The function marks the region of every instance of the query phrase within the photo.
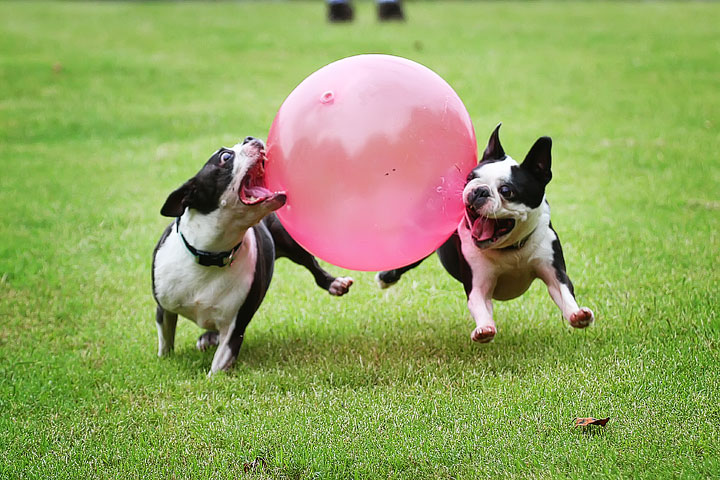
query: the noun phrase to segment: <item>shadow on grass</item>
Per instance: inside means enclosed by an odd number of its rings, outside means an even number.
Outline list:
[[[416,383],[439,377],[454,378],[467,374],[475,376],[522,376],[539,368],[576,369],[579,356],[593,356],[611,341],[599,335],[570,329],[562,324],[555,327],[517,329],[499,333],[491,344],[476,344],[470,340],[464,329],[459,333],[446,328],[406,335],[393,331],[372,330],[366,335],[357,332],[340,334],[320,333],[310,327],[306,330],[297,329],[290,334],[274,335],[272,329],[249,334],[234,368],[226,374],[231,377],[268,376],[278,380],[289,376],[288,383],[300,377],[329,381],[336,386],[353,387],[401,383]],[[170,360],[172,367],[193,376],[200,370],[205,373],[209,370],[215,350],[200,352],[188,345],[179,349]]]

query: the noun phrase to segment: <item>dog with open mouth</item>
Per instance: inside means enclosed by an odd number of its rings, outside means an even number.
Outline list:
[[[574,294],[574,287],[566,272],[566,267],[559,238],[550,221],[550,208],[545,196],[545,190],[552,177],[551,168],[551,138],[540,137],[531,148],[523,162],[519,164],[506,154],[500,142],[498,125],[491,136],[479,164],[469,174],[462,195],[465,207],[465,214],[457,230],[437,251],[442,264],[451,275],[463,284],[468,300],[468,308],[477,326],[470,335],[475,342],[490,342],[498,332],[493,317],[492,299],[509,300],[522,295],[536,278],[540,278],[547,286],[550,295],[570,325],[577,328],[585,328],[594,321],[594,313],[588,308],[578,306]],[[420,264],[421,260],[413,264],[397,269],[378,273],[376,279],[382,288],[386,288],[398,281],[404,273]]]
[[[177,218],[165,230],[154,250],[152,268],[152,287],[157,306],[158,356],[164,356],[173,350],[178,315],[186,317],[208,331],[200,336],[196,346],[203,351],[212,346],[217,346],[209,375],[230,368],[236,360],[244,338],[246,327],[259,307],[268,289],[273,274],[275,258],[284,256],[308,269],[319,286],[337,297],[346,294],[354,281],[348,277],[335,278],[320,267],[315,258],[292,239],[273,212],[286,204],[286,193],[267,190],[264,179],[265,147],[261,140],[249,137],[231,148],[221,148],[213,154],[198,173],[169,195],[161,210],[161,215]]]

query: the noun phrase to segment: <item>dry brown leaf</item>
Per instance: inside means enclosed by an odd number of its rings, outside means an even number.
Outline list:
[[[597,419],[592,417],[587,417],[585,418],[575,418],[574,422],[576,427],[584,426],[595,425],[605,426],[610,419],[610,417],[605,418],[601,419]]]

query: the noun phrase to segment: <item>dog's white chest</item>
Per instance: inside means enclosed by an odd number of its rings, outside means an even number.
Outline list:
[[[232,264],[226,267],[207,267],[198,264],[182,242],[177,232],[173,230],[158,251],[155,260],[155,291],[158,302],[165,310],[176,313],[193,321],[202,328],[222,331],[230,326],[247,297],[253,281],[257,256],[256,239],[252,228],[246,232],[242,245],[235,254]]]
[[[551,243],[555,236],[553,232],[548,228],[549,220],[549,215],[543,215],[537,227],[537,233],[531,236],[526,245],[520,250],[500,251],[484,251],[475,247],[469,230],[462,223],[458,230],[461,240],[462,252],[472,271],[473,288],[478,288],[483,291],[489,291],[492,298],[500,300],[507,300],[515,298],[523,294],[537,277],[537,264],[543,262],[552,262],[552,250]]]

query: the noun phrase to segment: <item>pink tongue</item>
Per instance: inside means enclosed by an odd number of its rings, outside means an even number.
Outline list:
[[[252,186],[254,187],[244,188],[244,194],[248,197],[262,198],[271,196],[272,192],[268,189],[261,186]]]
[[[495,231],[495,221],[492,219],[484,217],[479,217],[474,223],[472,229],[472,237],[478,241],[484,241],[492,238]]]

